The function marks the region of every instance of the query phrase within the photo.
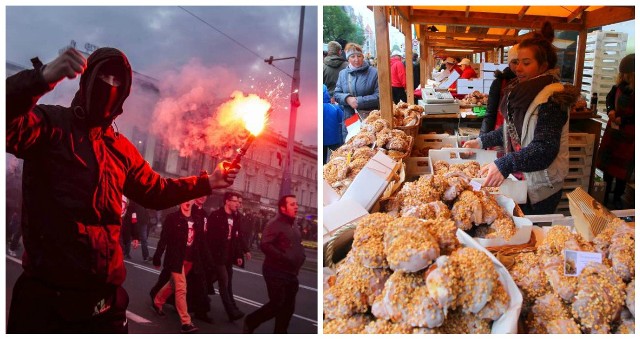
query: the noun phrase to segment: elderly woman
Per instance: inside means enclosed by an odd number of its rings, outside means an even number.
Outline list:
[[[378,74],[376,69],[372,67],[365,61],[361,46],[353,43],[348,43],[344,49],[349,64],[346,68],[340,71],[334,92],[334,96],[337,102],[343,107],[345,120],[350,117],[357,111],[365,115],[370,111],[379,108]]]

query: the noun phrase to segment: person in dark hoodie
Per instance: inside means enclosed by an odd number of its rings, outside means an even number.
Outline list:
[[[463,147],[474,148],[485,148],[502,145],[505,149],[505,155],[482,168],[483,176],[486,175],[485,185],[489,187],[498,187],[509,174],[526,177],[528,202],[520,206],[525,214],[549,214],[554,212],[561,198],[563,182],[568,172],[568,159],[569,109],[577,100],[580,95],[579,89],[573,86],[561,84],[558,78],[556,49],[553,45],[554,31],[549,22],[545,22],[541,30],[534,33],[533,37],[522,41],[518,49],[518,65],[516,69],[518,84],[505,93],[506,99],[502,101],[501,110],[505,116],[505,123],[497,130],[484,134],[477,139],[466,142]]]
[[[278,206],[279,212],[277,216],[269,222],[265,228],[261,242],[261,249],[265,255],[263,266],[263,274],[267,287],[269,302],[244,318],[243,333],[252,333],[261,324],[275,317],[274,333],[287,333],[288,326],[295,309],[295,300],[299,285],[297,277],[299,271],[305,260],[304,248],[301,243],[301,234],[295,223],[298,207],[295,195],[285,195],[279,199]]]
[[[499,109],[501,99],[508,86],[517,84],[517,82],[515,71],[518,64],[518,60],[517,55],[518,45],[516,44],[509,49],[508,54],[508,66],[503,71],[495,70],[495,78],[492,82],[489,90],[486,114],[481,124],[480,135],[485,134],[498,128],[503,124],[504,118],[502,113]]]
[[[338,77],[340,71],[348,66],[348,62],[342,55],[342,47],[338,42],[334,41],[330,41],[328,44],[328,52],[327,56],[323,60],[323,84],[327,86],[331,98],[333,98],[333,95]]]
[[[126,313],[128,295],[122,287],[126,274],[119,238],[121,223],[121,196],[125,195],[145,208],[165,209],[196,197],[211,194],[212,189],[227,187],[233,183],[239,168],[226,169],[230,163],[221,163],[212,174],[168,180],[155,173],[130,141],[111,127],[115,118],[123,112],[122,106],[131,91],[132,69],[124,53],[114,48],[99,48],[87,58],[74,49],[68,49],[47,65],[43,65],[37,58],[33,58],[34,69],[22,71],[6,79],[7,151],[24,160],[23,175],[23,216],[21,225],[24,239],[23,272],[14,285],[7,324],[7,333],[128,333]],[[80,87],[69,107],[37,104],[38,100],[65,78],[74,78],[81,74]]]

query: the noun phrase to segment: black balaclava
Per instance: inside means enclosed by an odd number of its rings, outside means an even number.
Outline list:
[[[130,92],[132,80],[132,72],[131,67],[124,53],[114,48],[98,48],[87,58],[87,70],[81,75],[80,87],[73,100],[72,105],[75,114],[78,118],[85,119],[91,127],[108,127],[118,115],[122,114],[122,106]],[[107,107],[111,108],[106,111]]]

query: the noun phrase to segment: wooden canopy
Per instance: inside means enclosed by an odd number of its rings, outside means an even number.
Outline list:
[[[512,46],[529,35],[519,35],[520,30],[533,30],[541,28],[545,21],[550,21],[556,31],[575,31],[579,32],[574,80],[575,85],[580,86],[584,60],[587,31],[592,28],[635,19],[635,10],[633,6],[373,6],[375,24],[379,79],[380,103],[382,113],[391,114],[393,104],[391,95],[389,53],[383,53],[390,50],[388,25],[389,23],[405,35],[405,57],[410,61],[413,55],[411,25],[414,25],[420,44],[420,78],[425,79],[434,66],[435,56],[468,56],[474,53],[491,52],[497,51],[502,55],[505,46]],[[413,88],[413,65],[409,61],[406,65],[407,71],[407,98],[410,103],[414,103]],[[387,118],[392,121],[390,114]]]

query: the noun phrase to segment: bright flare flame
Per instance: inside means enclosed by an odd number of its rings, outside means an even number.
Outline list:
[[[265,126],[267,121],[267,117],[271,104],[267,101],[262,99],[256,95],[251,94],[246,97],[243,97],[242,93],[234,92],[233,109],[237,117],[243,120],[246,129],[254,136],[260,135]]]

